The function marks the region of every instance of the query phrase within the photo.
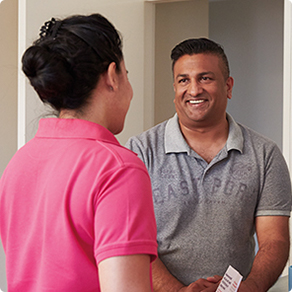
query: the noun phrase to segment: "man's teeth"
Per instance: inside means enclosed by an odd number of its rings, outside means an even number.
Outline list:
[[[190,100],[189,102],[192,104],[197,104],[202,103],[205,101],[203,100]]]

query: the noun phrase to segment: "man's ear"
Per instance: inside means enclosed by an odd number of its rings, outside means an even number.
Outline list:
[[[173,82],[173,89],[176,94],[176,84],[177,83]]]
[[[108,66],[108,69],[106,73],[105,72],[106,80],[106,84],[111,91],[114,90],[116,90],[118,87],[118,81],[116,68],[116,64],[117,63],[113,62]]]
[[[234,83],[234,79],[232,77],[228,77],[227,82],[226,80],[227,92],[227,98],[230,99],[232,98],[232,91]]]

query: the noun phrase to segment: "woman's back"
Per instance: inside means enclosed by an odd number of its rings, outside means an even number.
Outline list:
[[[40,126],[36,137],[19,150],[6,169],[0,184],[0,221],[3,244],[6,253],[8,286],[10,291],[99,291],[99,284],[97,268],[99,262],[109,257],[131,254],[138,248],[141,253],[156,255],[156,230],[152,205],[150,180],[144,165],[133,153],[122,147],[108,130],[97,124],[87,121],[75,119],[45,119],[40,121]]]

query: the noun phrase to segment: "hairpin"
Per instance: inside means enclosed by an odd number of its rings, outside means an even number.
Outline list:
[[[56,21],[55,18],[53,18],[49,21],[45,22],[43,26],[41,27],[39,36],[42,38],[47,37],[52,37],[54,40],[56,37],[59,29],[62,24],[62,21]]]

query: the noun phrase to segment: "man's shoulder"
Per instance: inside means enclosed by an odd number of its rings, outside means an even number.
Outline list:
[[[283,155],[281,150],[277,143],[268,137],[252,129],[247,126],[240,124],[239,125],[242,131],[244,144],[244,153],[250,153],[252,152],[258,155],[264,159],[266,159],[270,157],[278,158],[279,159],[283,159]]]
[[[140,145],[141,146],[145,146],[149,147],[153,144],[157,144],[158,143],[163,142],[165,133],[165,128],[168,121],[169,120],[166,120],[139,134],[135,136],[132,136],[127,142],[125,146],[131,149],[131,145],[136,144]]]
[[[276,145],[276,142],[275,142],[271,139],[268,137],[245,125],[238,123],[238,124],[242,131],[244,139],[247,142],[251,141],[252,142],[256,142],[267,145],[274,146]]]

